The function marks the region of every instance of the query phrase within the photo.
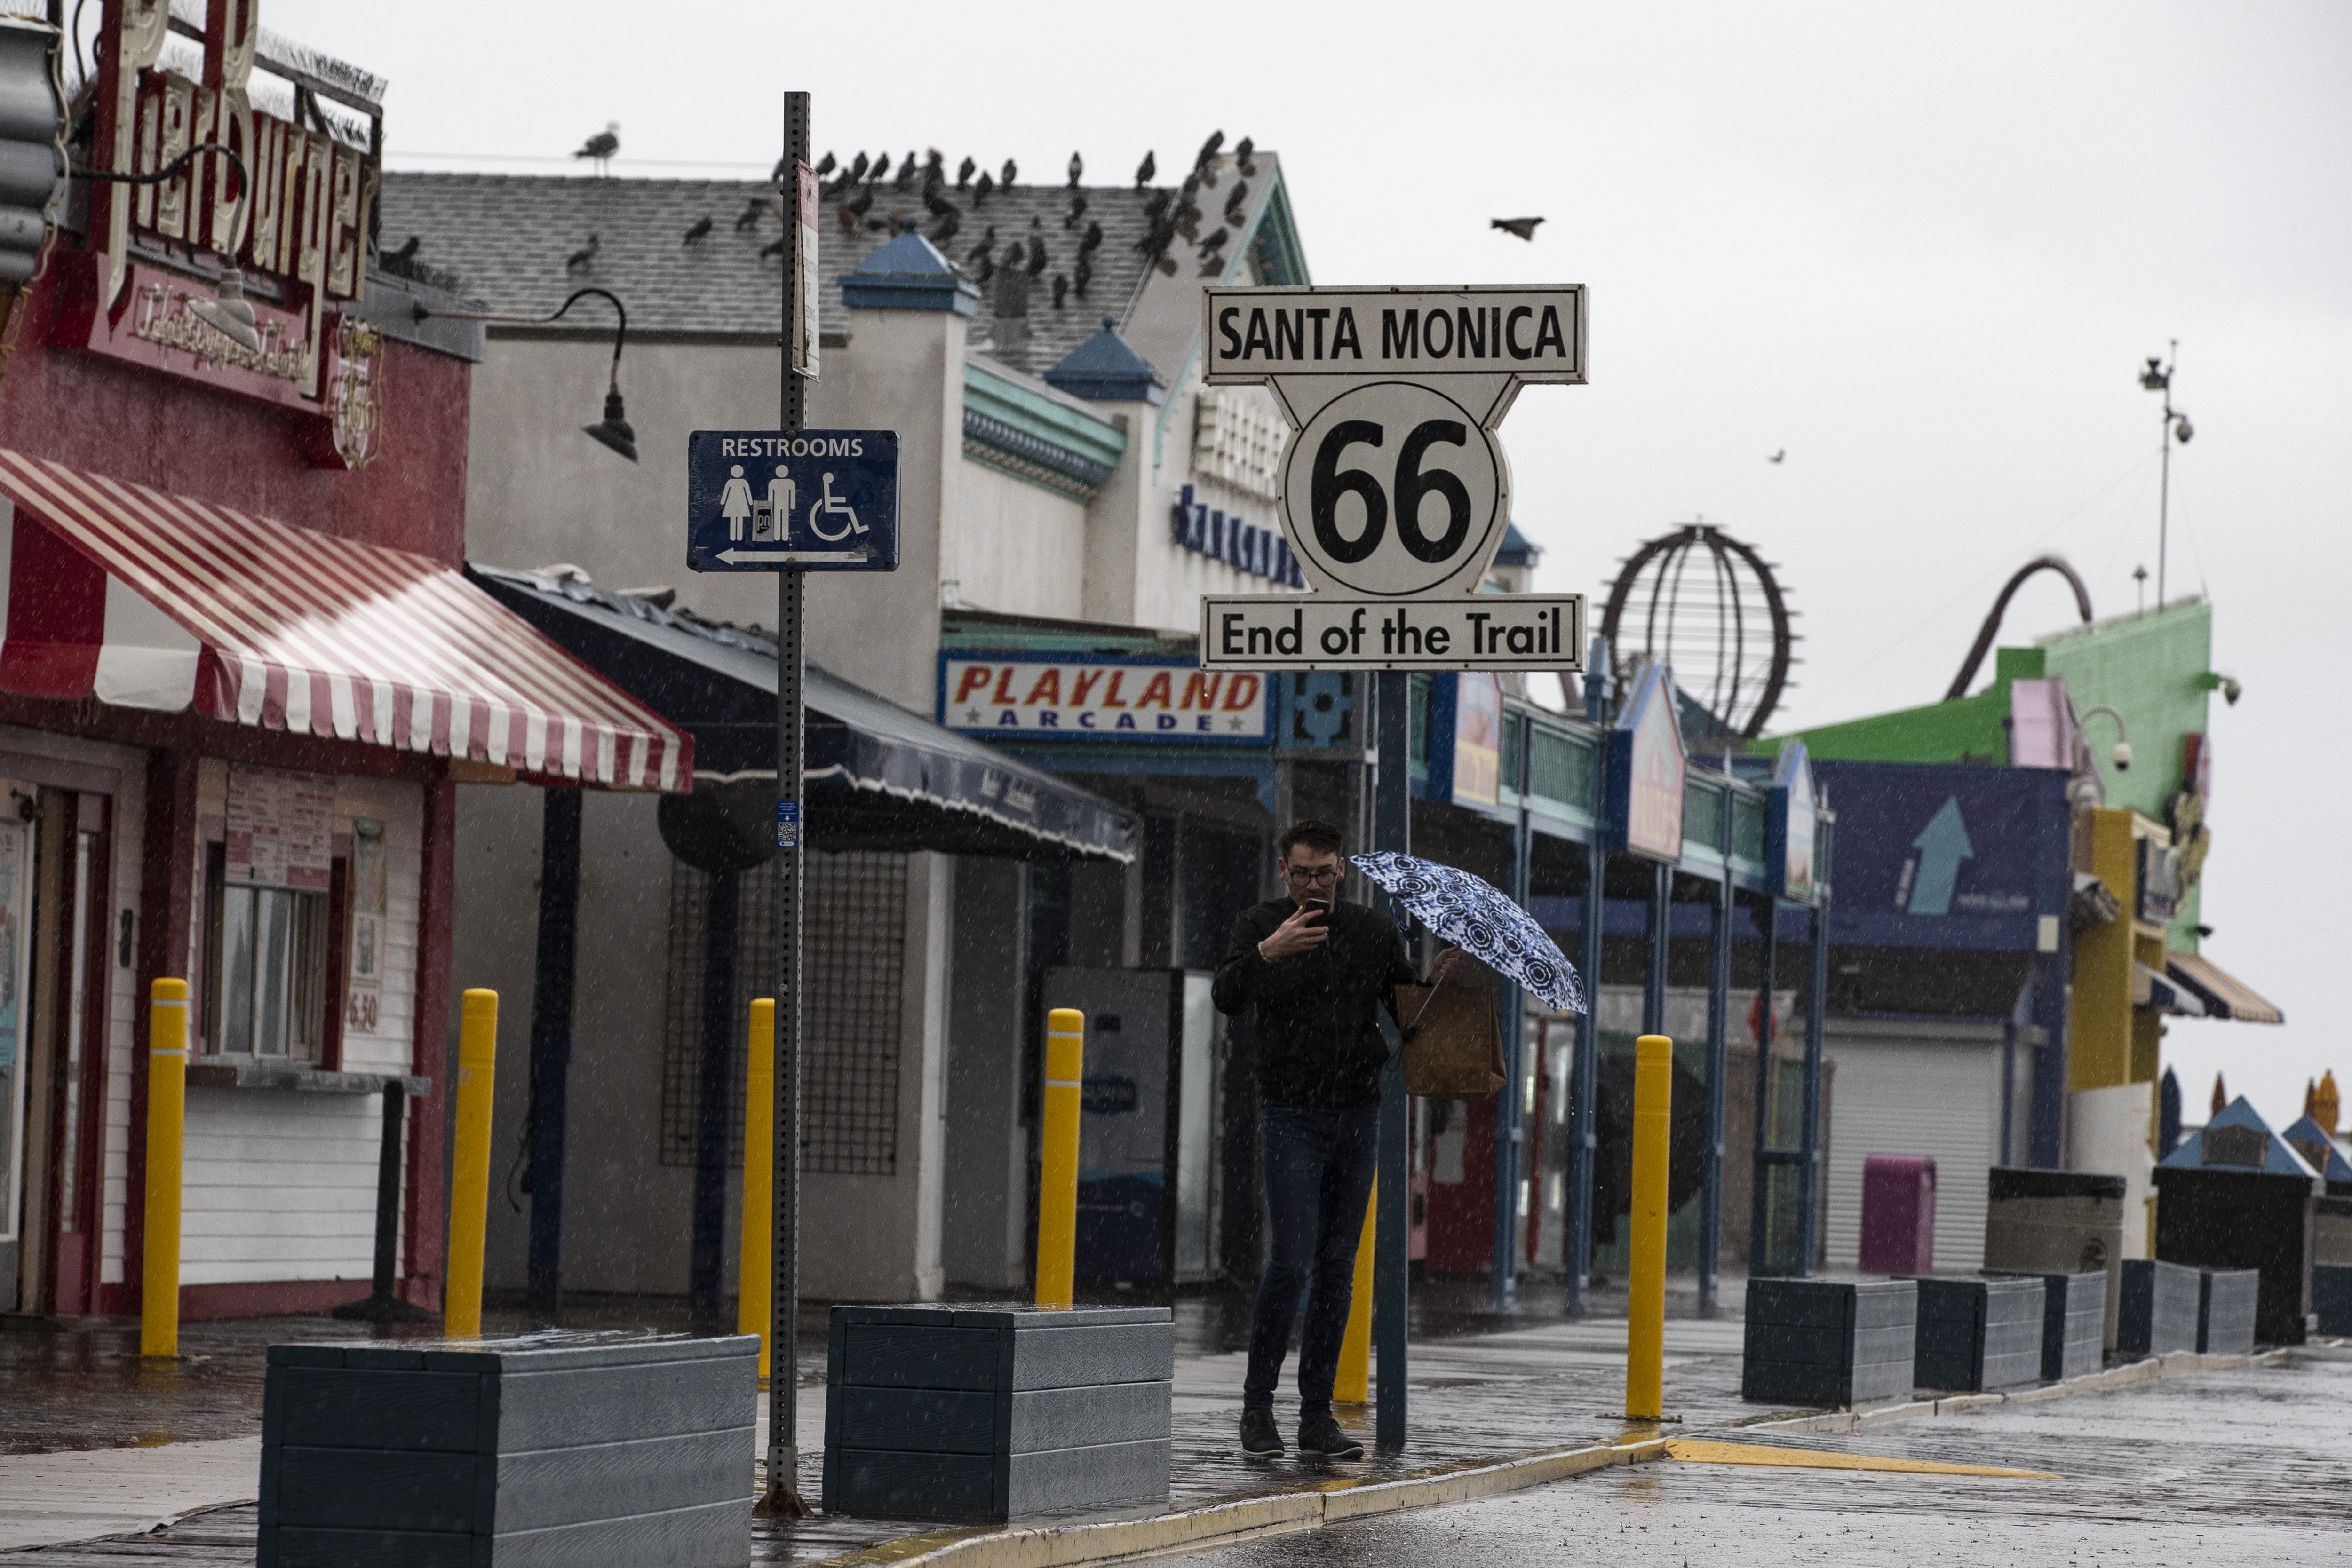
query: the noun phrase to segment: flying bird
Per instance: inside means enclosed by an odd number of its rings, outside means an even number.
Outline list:
[[[1078,188],[1084,170],[1084,162],[1079,152],[1074,151],[1067,164],[1068,186],[1074,190]]]
[[[421,237],[412,234],[404,245],[394,251],[383,255],[381,259],[386,263],[405,264],[414,260],[421,246]]]
[[[1778,465],[1783,463],[1786,455],[1786,449],[1784,447],[1769,455],[1767,461],[1771,464]]]
[[[1157,171],[1154,152],[1148,151],[1135,172],[1135,188],[1139,191],[1149,184]]]
[[[749,200],[745,209],[734,222],[734,232],[740,233],[747,229],[756,228],[768,206],[764,199],[756,197]]]
[[[593,160],[597,164],[599,172],[603,172],[607,162],[617,152],[620,144],[618,135],[620,126],[617,121],[611,121],[605,131],[590,137],[572,155],[576,159]]]
[[[1536,227],[1547,220],[1540,216],[1504,219],[1490,220],[1490,225],[1493,229],[1504,231],[1528,242],[1532,242]]]
[[[596,234],[591,233],[584,246],[568,256],[565,264],[567,272],[578,271],[592,265],[600,249],[600,240]]]
[[[705,214],[685,233],[684,243],[688,245],[697,245],[708,236],[712,231],[714,225],[712,215]]]

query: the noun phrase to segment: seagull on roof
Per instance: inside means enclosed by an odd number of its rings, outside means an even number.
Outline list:
[[[1536,227],[1547,220],[1540,216],[1529,216],[1507,219],[1496,218],[1490,221],[1490,225],[1493,229],[1504,231],[1528,242],[1532,242]]]
[[[708,236],[712,231],[714,225],[712,216],[706,213],[685,233],[684,243],[688,245],[697,245]]]
[[[1149,184],[1156,172],[1156,162],[1154,152],[1148,150],[1135,174],[1135,188],[1139,191]]]
[[[591,136],[572,155],[575,159],[589,159],[595,162],[599,174],[604,172],[607,162],[618,152],[620,122],[611,121],[604,131]]]
[[[568,256],[565,263],[566,272],[574,272],[591,267],[600,249],[599,236],[592,232],[583,246]]]

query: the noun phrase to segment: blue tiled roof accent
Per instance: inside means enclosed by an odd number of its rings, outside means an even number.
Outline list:
[[[2300,1176],[2308,1178],[2317,1175],[2286,1140],[2270,1128],[2242,1094],[2222,1111],[2213,1115],[2203,1129],[2187,1135],[2174,1152],[2159,1163],[2166,1167],[2205,1167],[2203,1146],[2206,1134],[2216,1128],[2242,1128],[2259,1133],[2263,1140],[2263,1158],[2259,1169],[2267,1174]],[[2221,1166],[2225,1169],[2256,1167]]]
[[[975,315],[981,293],[976,284],[960,275],[947,259],[917,231],[917,220],[909,217],[901,233],[839,278],[846,306],[855,308],[950,310],[964,316]]]
[[[1077,397],[1097,401],[1164,402],[1166,387],[1156,371],[1135,352],[1117,332],[1114,317],[1101,317],[1102,329],[1045,373],[1044,379],[1057,390]]]
[[[1494,564],[1501,566],[1532,566],[1542,553],[1541,549],[1526,537],[1514,524],[1507,524],[1506,536],[1494,559]]]

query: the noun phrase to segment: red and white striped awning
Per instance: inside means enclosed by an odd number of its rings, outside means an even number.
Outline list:
[[[166,711],[194,709],[216,719],[446,756],[625,789],[676,789],[691,777],[692,738],[596,674],[454,570],[419,555],[354,541],[75,469],[0,448],[0,495],[16,505],[12,526],[0,527],[0,590],[6,613],[0,637],[0,690]]]

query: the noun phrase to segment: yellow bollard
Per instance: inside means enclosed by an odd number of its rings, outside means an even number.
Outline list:
[[[1075,1250],[1085,1015],[1076,1009],[1055,1009],[1049,1011],[1042,1114],[1041,1163],[1034,1296],[1039,1306],[1070,1307],[1074,1301]]]
[[[1378,1207],[1378,1182],[1375,1176],[1356,1253],[1349,1314],[1340,1351],[1333,1396],[1335,1402],[1360,1404],[1369,1400],[1370,1385],[1373,1260]]]
[[[1630,1288],[1626,1415],[1632,1418],[1655,1420],[1663,1416],[1662,1376],[1673,1054],[1673,1040],[1661,1035],[1643,1035],[1637,1040],[1633,1124],[1629,1281]]]
[[[761,1341],[759,1374],[764,1386],[769,1375],[769,1336],[772,1325],[774,1181],[773,1154],[775,1003],[772,998],[757,998],[751,1003],[744,1127],[744,1156],[739,1274],[738,1334],[759,1334]]]
[[[478,1338],[480,1333],[485,1237],[489,1184],[492,1110],[499,998],[494,989],[470,988],[464,992],[455,1111],[456,1121],[449,1214],[448,1260],[444,1308],[444,1333],[449,1339]]]
[[[141,1355],[171,1358],[177,1355],[183,1216],[184,1095],[188,1049],[187,982],[175,978],[156,978],[151,986],[150,1056],[146,1105],[146,1151],[142,1283]]]

